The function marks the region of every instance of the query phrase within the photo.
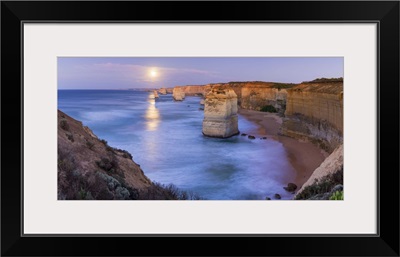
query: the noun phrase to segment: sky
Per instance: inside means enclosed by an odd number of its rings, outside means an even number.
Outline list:
[[[58,57],[58,89],[116,89],[172,87],[180,85],[197,85],[235,81],[258,81],[292,83],[298,83],[323,77],[327,78],[338,77],[343,77],[343,57],[337,57]]]

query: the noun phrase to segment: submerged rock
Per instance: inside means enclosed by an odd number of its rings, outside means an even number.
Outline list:
[[[280,194],[276,194],[274,195],[275,199],[281,199],[281,198]]]
[[[205,102],[204,113],[203,127],[202,131],[204,135],[214,137],[227,138],[239,134],[238,126],[237,105],[237,96],[232,89],[225,89],[213,88],[206,96]]]
[[[248,138],[251,139],[255,139],[255,136],[249,135]]]
[[[246,133],[242,133],[241,136],[247,136],[247,134]]]
[[[270,197],[266,197],[265,200],[271,200],[271,198]]]
[[[293,183],[288,183],[288,186],[286,187],[282,187],[289,192],[293,192],[297,189],[297,185]]]

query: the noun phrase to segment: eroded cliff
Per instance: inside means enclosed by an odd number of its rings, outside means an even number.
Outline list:
[[[296,84],[269,82],[256,81],[252,82],[239,82],[217,83],[203,85],[199,85],[177,86],[182,89],[186,95],[201,95],[205,96],[213,87],[217,87],[221,89],[232,89],[236,94],[238,101],[238,106],[244,109],[259,110],[266,106],[272,106],[283,113],[285,109],[287,91],[286,89],[296,86]]]
[[[281,130],[281,134],[301,139],[307,139],[315,143],[328,152],[332,152],[337,147],[343,143],[343,81],[328,81],[324,82],[306,82],[287,90],[287,95],[285,117]]]
[[[299,84],[268,82],[257,81],[249,82],[238,82],[218,83],[203,85],[181,86],[174,88],[179,88],[187,95],[205,95],[213,88],[226,89],[230,89],[234,91],[237,97],[238,107],[251,110],[258,110],[278,112],[285,117],[280,134],[300,139],[306,139],[311,141],[326,151],[330,152],[343,142],[343,78],[327,79],[323,78],[312,81]]]

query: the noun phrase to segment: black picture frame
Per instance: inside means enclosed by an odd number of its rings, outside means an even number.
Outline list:
[[[399,1],[327,1],[293,2],[285,1],[227,2],[181,2],[177,1],[143,2],[124,1],[120,2],[95,1],[79,2],[61,2],[45,1],[41,2],[3,1],[1,5],[1,182],[1,255],[6,256],[88,256],[112,255],[117,256],[129,255],[158,256],[228,255],[243,256],[399,256]],[[377,23],[379,28],[378,47],[378,173],[378,234],[373,236],[352,235],[165,235],[117,236],[113,235],[99,236],[84,235],[78,236],[43,236],[27,237],[22,234],[21,170],[22,166],[23,130],[21,93],[22,73],[21,33],[23,22],[97,22],[120,21],[153,22],[308,22]],[[155,246],[148,249],[147,244]]]

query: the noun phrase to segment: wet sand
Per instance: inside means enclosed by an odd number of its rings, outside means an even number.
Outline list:
[[[292,166],[297,172],[295,181],[287,181],[286,183],[292,182],[298,186],[298,190],[305,183],[312,174],[312,173],[324,160],[328,155],[328,154],[311,143],[306,141],[302,141],[288,137],[279,135],[278,133],[282,123],[282,118],[277,115],[278,114],[243,109],[239,109],[238,113],[248,120],[257,124],[258,128],[253,131],[246,131],[245,133],[261,137],[266,135],[269,141],[271,139],[281,142],[286,150],[287,156]]]

